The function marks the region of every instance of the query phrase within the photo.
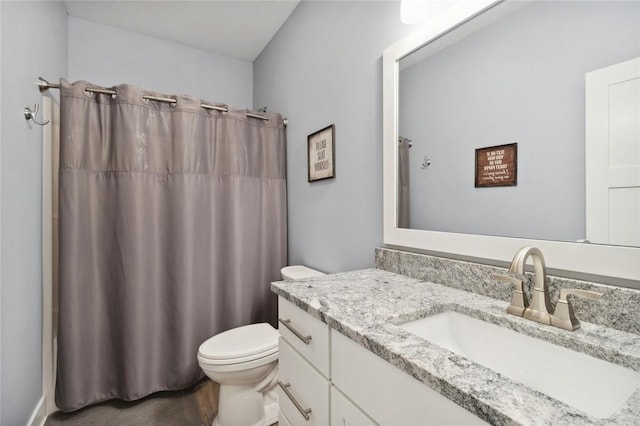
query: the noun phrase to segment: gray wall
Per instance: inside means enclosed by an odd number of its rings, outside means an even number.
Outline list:
[[[303,1],[254,63],[254,106],[268,105],[270,111],[277,111],[290,118],[287,133],[289,250],[289,264],[304,264],[326,272],[334,272],[374,266],[374,248],[382,243],[382,51],[414,28],[400,23],[400,2],[335,2]],[[333,123],[336,127],[336,179],[307,183],[307,135]]]
[[[253,63],[228,57],[116,28],[72,17],[69,17],[69,81],[85,80],[98,85],[109,86],[122,83],[134,84],[149,90],[166,94],[189,94],[213,102],[225,103],[237,108],[251,108],[253,104]]]
[[[43,102],[35,84],[38,75],[54,81],[61,76],[71,81],[81,79],[108,86],[119,83],[131,83],[166,94],[185,93],[215,102],[224,102],[238,108],[252,107],[253,63],[226,57],[90,22],[68,17],[62,2],[18,2],[2,1],[0,5],[2,54],[1,83],[2,90],[0,164],[0,231],[2,238],[0,249],[0,325],[2,338],[0,342],[0,425],[19,425],[27,422],[42,395],[42,241],[41,236],[42,162],[42,128],[25,122],[22,111],[25,106]]]
[[[400,90],[400,134],[413,140],[411,151],[411,228],[568,241],[585,238],[585,168],[584,73],[640,56],[640,2],[538,2],[515,13],[504,20],[448,48],[402,72]],[[516,187],[474,188],[475,148],[518,142],[518,181]],[[426,155],[433,163],[425,170],[419,168]]]
[[[7,426],[22,425],[28,420],[42,395],[42,293],[41,289],[42,277],[41,201],[42,197],[42,128],[26,122],[22,113],[25,105],[42,104],[42,98],[35,83],[37,76],[50,77],[64,76],[67,72],[67,14],[62,2],[15,2],[1,1],[1,65],[2,109],[0,184],[0,229],[2,237],[0,250],[1,308],[1,399],[2,413],[0,423]]]
[[[2,337],[2,296],[2,257],[1,242],[0,245],[0,383],[2,382]],[[0,4],[0,96],[2,93],[2,62],[1,58],[2,34],[1,28],[2,22],[2,7]],[[1,163],[2,158],[1,154],[2,150],[1,148],[2,136],[2,106],[0,101],[0,178],[1,176]],[[0,189],[0,241],[2,241],[1,210],[2,203],[1,188]],[[2,421],[2,386],[0,385],[0,424]]]
[[[2,364],[2,311],[2,256],[2,248],[0,243],[0,425],[2,422],[2,404],[3,400],[2,395],[2,371],[3,373]],[[3,74],[2,69],[2,33],[1,29],[2,25],[2,12],[3,8],[0,4],[0,96],[2,93],[2,78]],[[0,178],[1,178],[2,148],[2,103],[0,100]],[[2,241],[1,210],[2,203],[1,190],[1,180],[0,181],[0,242]]]

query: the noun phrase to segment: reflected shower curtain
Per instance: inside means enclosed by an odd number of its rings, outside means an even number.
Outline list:
[[[398,166],[397,211],[398,222],[397,225],[398,228],[410,228],[410,190],[409,157],[410,142],[405,138],[399,138],[398,151]]]
[[[117,96],[86,93],[87,82],[61,84],[59,348],[56,402],[66,412],[109,398],[137,399],[156,391],[180,389],[190,386],[203,377],[196,358],[199,345],[214,334],[243,324],[276,320],[276,296],[270,292],[270,281],[279,280],[281,267],[286,264],[286,214],[285,137],[282,117],[269,113],[270,121],[246,117],[245,110],[223,113],[202,109],[200,99],[180,95],[175,105],[143,100],[142,95],[162,96],[128,85],[116,86]]]

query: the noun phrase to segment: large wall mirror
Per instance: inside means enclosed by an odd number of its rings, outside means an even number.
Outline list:
[[[640,279],[640,24],[640,3],[628,1],[477,1],[456,3],[421,28],[384,51],[384,240],[387,244],[489,260],[508,261],[520,246],[535,245],[543,249],[548,265],[556,270],[618,278],[635,287]],[[488,147],[504,145],[517,156],[506,169],[500,150],[481,150]],[[511,173],[508,185],[477,185],[478,176],[498,181],[505,172]]]

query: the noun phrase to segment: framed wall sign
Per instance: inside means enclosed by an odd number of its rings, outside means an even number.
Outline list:
[[[335,178],[335,125],[331,125],[308,136],[308,182],[332,178]]]
[[[517,186],[517,143],[475,149],[475,187]]]

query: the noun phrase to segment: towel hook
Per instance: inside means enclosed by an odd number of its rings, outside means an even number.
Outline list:
[[[426,156],[425,155],[423,162],[421,166],[422,169],[426,169],[427,167],[431,165],[431,159]]]
[[[25,107],[24,111],[24,115],[26,120],[31,120],[36,124],[42,126],[43,126],[49,123],[49,120],[48,120],[44,122],[38,122],[36,119],[37,114],[39,110],[39,104],[34,104],[34,109],[28,108],[30,107]]]

